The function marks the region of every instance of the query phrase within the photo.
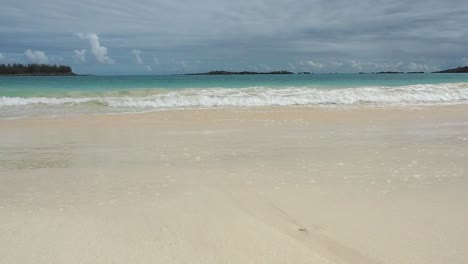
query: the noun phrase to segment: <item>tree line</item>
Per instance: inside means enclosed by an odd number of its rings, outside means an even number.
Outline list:
[[[0,75],[11,75],[16,74],[20,75],[49,74],[72,74],[72,70],[70,66],[64,65],[58,65],[36,64],[0,64]]]

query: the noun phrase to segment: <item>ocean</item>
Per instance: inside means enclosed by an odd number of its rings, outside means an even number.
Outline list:
[[[140,112],[179,109],[237,107],[294,106],[364,106],[377,107],[406,106],[438,104],[458,104],[468,102],[468,74],[319,74],[301,75],[166,75],[144,76],[60,76],[0,77],[0,118],[10,118],[34,116],[57,116],[83,114]]]

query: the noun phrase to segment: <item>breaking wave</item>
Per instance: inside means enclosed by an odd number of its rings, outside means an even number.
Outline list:
[[[8,107],[34,105],[96,105],[113,108],[162,109],[200,107],[223,107],[274,106],[307,105],[354,105],[358,104],[373,105],[407,105],[447,103],[459,103],[468,100],[468,83],[450,83],[446,84],[427,84],[392,87],[371,87],[328,89],[320,89],[305,87],[293,87],[273,88],[265,87],[231,88],[188,89],[168,90],[162,90],[155,89],[144,95],[131,93],[124,96],[69,97],[0,97],[0,107]]]

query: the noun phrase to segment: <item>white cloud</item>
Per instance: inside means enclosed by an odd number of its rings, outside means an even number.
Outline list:
[[[4,60],[5,58],[5,57],[1,52],[0,54],[0,60]]]
[[[155,64],[159,64],[160,62],[158,58],[157,57],[153,57],[153,61]]]
[[[358,62],[354,60],[352,60],[350,61],[351,67],[351,68],[359,70],[362,70],[363,66],[362,68],[362,63]]]
[[[400,62],[392,64],[390,63],[369,62],[365,62],[353,60],[351,60],[350,63],[352,69],[366,71],[398,71],[398,68],[402,66],[402,63]]]
[[[180,67],[181,66],[185,69],[189,68],[188,64],[183,60],[179,62]]]
[[[139,50],[134,49],[134,50],[131,51],[131,52],[135,57],[137,63],[140,64],[144,64],[144,63],[141,57],[140,58],[141,51]]]
[[[33,51],[30,49],[28,49],[25,53],[26,57],[31,61],[37,63],[47,63],[49,59],[48,58],[45,53],[45,52],[37,50]]]
[[[140,64],[144,64],[144,62],[140,55],[141,55],[141,51],[136,49],[135,49],[130,52],[134,55],[136,63]],[[151,67],[148,65],[144,65],[143,67],[147,72],[151,72],[153,71]],[[153,59],[154,61],[154,58]]]
[[[80,50],[74,50],[74,52],[73,59],[77,62],[85,62],[86,60],[86,50],[84,49]]]
[[[408,64],[407,68],[411,71],[421,71],[428,72],[436,70],[435,68],[425,64],[420,64],[412,62]]]
[[[100,45],[99,38],[96,34],[82,34],[80,33],[76,35],[83,40],[88,40],[90,45],[92,54],[94,55],[97,61],[103,64],[113,64],[116,62],[108,56],[108,52],[106,47]]]
[[[341,67],[345,65],[345,63],[340,61],[333,61],[329,63],[332,65],[332,66],[338,68],[336,67]]]
[[[267,71],[271,71],[271,67],[265,64],[260,64],[259,66],[265,70]]]
[[[303,61],[299,63],[302,65],[306,65],[311,67],[320,69],[324,67],[324,64],[318,62],[310,61]]]

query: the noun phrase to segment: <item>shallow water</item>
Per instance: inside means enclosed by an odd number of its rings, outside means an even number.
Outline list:
[[[309,75],[267,75],[199,76],[176,75],[158,76],[79,76],[57,77],[0,77],[0,118],[32,116],[59,116],[67,114],[114,113],[178,109],[233,107],[240,107],[331,105],[362,105],[381,106],[435,104],[452,104],[465,103],[468,99],[468,74],[313,74]]]

